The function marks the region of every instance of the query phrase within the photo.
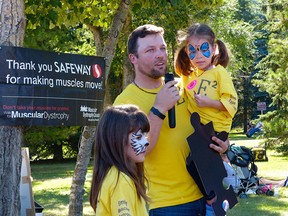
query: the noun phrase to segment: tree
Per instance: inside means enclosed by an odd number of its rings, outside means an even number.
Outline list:
[[[263,92],[266,91],[272,98],[271,106],[275,106],[277,110],[270,111],[260,117],[260,118],[264,123],[264,134],[268,146],[274,146],[276,150],[284,154],[288,154],[288,96],[287,82],[288,82],[287,74],[288,62],[288,52],[287,48],[288,42],[287,36],[288,32],[288,2],[284,0],[269,0],[265,8],[267,12],[268,22],[266,26],[267,32],[269,32],[268,55],[259,62],[258,66],[259,72],[255,74],[255,78],[254,82]]]
[[[29,152],[30,158],[34,160],[45,159],[49,158],[53,155],[53,160],[61,161],[65,158],[75,158],[78,152],[78,142],[81,131],[81,128],[78,126],[57,126],[59,127],[51,126],[52,127],[44,126],[46,127],[40,126],[33,126],[25,129],[24,132],[24,142],[25,146],[29,148]]]
[[[0,182],[1,180],[0,189],[0,215],[11,216],[16,216],[20,215],[20,189],[21,167],[22,158],[21,153],[22,135],[23,135],[21,127],[11,127],[0,125]],[[0,45],[13,46],[22,46],[24,38],[25,26],[26,25],[24,11],[24,2],[21,0],[0,0],[0,7],[1,11],[0,18]]]

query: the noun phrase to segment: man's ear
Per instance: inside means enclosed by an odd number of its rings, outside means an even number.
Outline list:
[[[136,63],[137,57],[133,54],[130,53],[129,56],[129,58],[132,64],[135,64]]]

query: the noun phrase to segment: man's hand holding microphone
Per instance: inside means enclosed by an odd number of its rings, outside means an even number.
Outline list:
[[[176,124],[175,113],[175,105],[180,98],[178,88],[175,86],[178,82],[174,80],[174,76],[173,73],[166,73],[165,76],[165,84],[157,95],[155,102],[153,107],[157,108],[164,116],[168,110],[168,115],[169,127],[171,128],[175,128]]]

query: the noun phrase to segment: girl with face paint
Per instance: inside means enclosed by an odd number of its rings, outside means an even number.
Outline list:
[[[108,215],[114,216],[115,215],[148,215],[145,203],[149,200],[146,194],[146,179],[144,175],[144,169],[143,162],[145,158],[146,148],[149,144],[146,136],[150,129],[149,121],[145,113],[141,111],[137,106],[131,105],[120,105],[106,108],[100,119],[97,127],[96,140],[94,148],[94,164],[91,191],[90,192],[90,203],[97,216]]]
[[[176,73],[181,77],[181,83],[188,100],[188,109],[190,113],[197,112],[200,116],[200,120],[202,124],[206,124],[212,121],[215,132],[225,131],[229,133],[232,124],[232,120],[237,111],[238,101],[238,97],[231,78],[225,68],[226,68],[229,62],[229,56],[225,44],[220,40],[216,38],[214,32],[208,25],[198,23],[189,27],[187,32],[179,31],[179,42],[182,43],[182,47],[175,56],[176,56],[174,64]],[[211,212],[211,203],[213,202],[215,195],[213,194],[206,194],[204,190],[202,190],[203,195],[205,196],[207,201],[206,210],[206,216]],[[203,189],[203,188],[197,169],[191,175],[199,187]]]
[[[229,62],[229,56],[225,44],[220,40],[216,38],[214,32],[208,25],[198,23],[189,27],[188,32],[179,31],[179,40],[183,45],[176,55],[175,62],[175,68],[176,72],[182,79],[182,84],[188,99],[188,109],[191,113],[196,112],[201,116],[201,123],[206,124],[211,121],[213,122],[214,130],[218,132],[224,131],[229,132],[231,128],[233,118],[237,111],[238,103],[238,97],[231,78],[225,68],[226,68]]]

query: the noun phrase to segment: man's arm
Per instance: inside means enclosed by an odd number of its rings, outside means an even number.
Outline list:
[[[178,82],[176,81],[170,81],[164,85],[157,95],[153,106],[155,110],[153,110],[148,113],[148,117],[150,125],[150,130],[148,136],[149,141],[149,145],[147,149],[147,153],[148,153],[156,146],[161,129],[163,122],[163,114],[167,119],[166,115],[167,111],[173,107],[177,102],[180,98],[178,88],[174,85]]]

